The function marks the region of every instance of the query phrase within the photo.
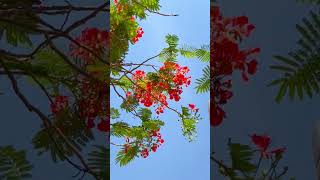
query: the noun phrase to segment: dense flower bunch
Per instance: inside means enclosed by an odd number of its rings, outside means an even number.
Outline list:
[[[101,119],[97,126],[97,129],[102,132],[110,132],[110,121],[106,114],[107,110],[107,99],[108,95],[107,86],[104,82],[99,82],[97,81],[93,82],[86,78],[81,78],[79,87],[81,96],[77,100],[78,110],[80,113],[80,117],[86,120],[87,127],[90,128],[96,127],[94,121],[97,119]],[[80,37],[76,38],[76,41],[81,45],[91,50],[98,55],[102,55],[106,52],[104,52],[108,46],[108,40],[109,38],[108,31],[100,30],[96,28],[92,28],[90,29],[85,29],[82,33]],[[85,62],[85,67],[90,64],[94,64],[95,57],[90,52],[76,44],[72,43],[70,46],[71,50],[71,56],[75,58],[79,58]],[[54,101],[51,105],[51,110],[53,114],[56,114],[63,109],[68,108],[68,97],[59,95],[56,96]],[[88,72],[92,74],[91,75],[95,76],[98,74],[95,72]]]
[[[96,58],[93,54],[93,53],[98,54],[100,55],[104,53],[109,44],[109,32],[106,30],[100,30],[96,28],[88,28],[81,32],[83,33],[76,39],[76,40],[78,44],[72,43],[70,46],[71,51],[70,52],[72,57],[78,58],[85,61],[85,64],[92,64]],[[84,47],[79,47],[79,43],[82,46]],[[90,50],[91,52],[87,51]]]
[[[93,82],[86,78],[82,78],[80,87],[81,91],[81,96],[78,103],[79,105],[79,110],[81,118],[85,119],[88,128],[92,128],[96,126],[94,122],[96,119],[100,119],[97,129],[103,132],[110,132],[110,121],[106,114],[108,106],[106,106],[107,102],[107,85],[103,82]],[[76,39],[78,43],[90,49],[97,55],[102,57],[105,53],[109,44],[109,32],[105,30],[100,30],[96,28],[92,28],[88,29],[85,29],[80,36]],[[92,53],[84,49],[73,43],[70,45],[71,51],[71,56],[84,60],[86,65],[94,64],[97,60]],[[97,76],[97,72],[89,72],[92,76]]]
[[[260,135],[254,134],[250,136],[253,143],[257,146],[260,153],[263,158],[270,158],[272,155],[279,156],[283,154],[285,152],[286,148],[276,148],[272,150],[269,150],[269,147],[271,143],[271,139],[270,137],[265,135]]]
[[[132,40],[134,44],[139,41],[139,40],[142,36],[144,33],[143,29],[140,27],[137,29],[137,34],[136,35]]]
[[[107,110],[106,108],[110,108],[106,106],[107,102],[106,102],[108,94],[107,93],[107,87],[108,87],[105,83],[97,82],[91,82],[87,80],[84,79],[82,82],[81,91],[81,98],[79,101],[79,106],[80,116],[85,119],[86,119],[87,127],[90,128],[96,127],[94,122],[98,117],[100,120],[100,122],[97,127],[99,131],[105,132],[109,132],[110,129],[109,124],[110,126],[110,121],[107,116],[106,114]]]
[[[133,93],[131,92],[127,92],[127,98],[133,97],[137,99],[139,103],[140,103],[147,107],[151,107],[152,105],[156,106],[156,113],[159,114],[163,113],[165,108],[168,106],[167,98],[168,99],[176,101],[179,101],[181,97],[180,96],[183,91],[183,86],[188,87],[191,82],[191,77],[186,75],[189,71],[188,67],[184,66],[180,66],[176,63],[167,61],[159,70],[157,73],[151,73],[150,72],[148,76],[144,71],[140,70],[136,70],[132,78],[135,84],[133,89]]]
[[[63,96],[59,95],[60,96],[56,96],[52,104],[51,105],[51,112],[55,115],[61,111],[66,109],[68,107],[69,101],[67,96]]]
[[[255,26],[249,23],[247,17],[243,16],[228,18],[221,15],[219,7],[213,6],[210,11],[211,15],[211,41],[210,45],[211,57],[211,73],[213,73],[212,85],[213,85],[212,89],[214,96],[211,104],[214,110],[210,112],[211,116],[211,125],[216,126],[220,125],[226,116],[226,114],[222,108],[234,94],[231,91],[232,84],[231,77],[232,73],[237,70],[241,72],[244,81],[248,81],[248,75],[252,75],[256,73],[258,64],[255,58],[260,51],[260,48],[244,49],[245,50],[240,49],[239,44],[243,39],[249,37],[255,27]]]
[[[164,139],[162,139],[162,136],[159,131],[161,130],[156,130],[158,131],[152,131],[148,140],[146,141],[136,142],[139,150],[140,154],[141,157],[146,158],[148,157],[150,152],[156,152],[159,147],[164,143]],[[126,138],[126,143],[124,146],[124,150],[126,154],[132,147],[133,142],[128,138]]]

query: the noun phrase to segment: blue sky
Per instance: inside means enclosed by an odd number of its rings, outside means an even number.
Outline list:
[[[186,105],[190,103],[196,104],[200,109],[200,113],[203,119],[198,123],[198,135],[194,142],[189,143],[187,139],[183,137],[177,115],[168,110],[159,118],[165,121],[166,125],[161,132],[166,143],[158,149],[157,153],[153,153],[146,159],[139,158],[124,167],[119,167],[115,162],[115,157],[116,153],[119,149],[111,145],[111,178],[116,180],[128,178],[146,180],[150,178],[154,180],[161,180],[165,179],[176,180],[180,180],[199,179],[204,180],[209,179],[210,160],[209,156],[210,152],[210,132],[208,111],[209,94],[195,95],[194,80],[202,76],[202,69],[206,64],[200,62],[194,59],[187,59],[179,57],[179,64],[187,66],[191,69],[190,74],[193,80],[192,86],[184,90],[181,101],[169,105],[177,109],[182,105]],[[179,17],[167,17],[156,15],[150,15],[147,20],[140,23],[145,33],[142,39],[136,45],[131,47],[127,59],[128,62],[140,62],[159,53],[166,45],[163,38],[168,34],[175,34],[179,36],[181,45],[189,45],[197,47],[209,43],[209,12],[210,2],[207,0],[192,1],[188,0],[176,0],[174,1],[159,1],[162,7],[160,12],[171,14],[179,14]],[[111,102],[112,106],[117,107],[121,103],[121,99],[111,94]],[[126,115],[122,117],[134,119],[134,117]],[[158,63],[156,59],[152,62]]]

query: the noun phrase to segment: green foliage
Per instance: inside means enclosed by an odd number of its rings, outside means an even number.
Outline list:
[[[301,101],[306,95],[310,98],[312,98],[314,94],[319,94],[319,85],[320,59],[320,55],[318,47],[320,44],[320,16],[311,11],[309,19],[305,18],[303,20],[303,25],[297,25],[297,29],[301,37],[298,43],[298,49],[289,53],[288,56],[274,56],[278,63],[279,64],[269,67],[273,70],[279,71],[281,74],[281,76],[270,83],[270,86],[278,85],[279,87],[278,93],[276,97],[276,102],[281,102],[284,96],[288,94],[291,100],[293,100],[298,97]]]
[[[118,81],[113,82],[114,84],[120,87],[126,91],[129,91],[127,90],[132,89],[133,84],[131,80],[127,77],[126,76],[122,76],[120,80]]]
[[[110,148],[107,148],[103,146],[95,146],[96,149],[89,153],[88,158],[88,164],[90,168],[91,169],[92,169],[94,173],[98,175],[102,180],[109,179],[110,179]]]
[[[32,43],[29,36],[32,34],[38,34],[34,29],[38,28],[38,18],[36,14],[29,10],[29,11],[24,9],[29,9],[35,4],[39,4],[39,1],[35,0],[18,1],[8,0],[0,0],[0,8],[20,8],[20,11],[1,11],[0,14],[1,18],[0,19],[0,41],[3,37],[6,37],[6,41],[10,44],[15,46],[22,45],[27,45],[31,47]]]
[[[59,85],[67,82],[68,78],[68,77],[72,77],[75,73],[73,69],[67,64],[64,61],[59,55],[50,49],[42,49],[42,50],[35,54],[34,58],[32,59],[31,64],[32,68],[27,69],[26,71],[32,74],[33,74],[42,85],[47,88],[55,87],[59,86]],[[69,86],[73,86],[70,83],[69,81]]]
[[[145,122],[146,121],[150,120],[152,115],[152,113],[150,109],[146,108],[143,108],[139,109],[139,110],[138,114],[141,120]]]
[[[72,144],[76,148],[81,151],[84,146],[90,141],[94,139],[93,135],[90,129],[87,128],[84,120],[78,119],[76,115],[71,113],[67,111],[61,111],[53,121],[53,126],[54,126],[63,132],[66,137]],[[67,159],[65,158],[71,156],[75,153],[73,151],[63,138],[54,127],[48,129],[44,128],[37,132],[32,141],[35,149],[37,150],[39,155],[41,155],[46,152],[50,152],[53,161],[55,162]]]
[[[114,108],[110,108],[110,118],[113,119],[118,119],[120,117],[120,113],[118,109]]]
[[[231,159],[232,161],[232,167],[234,170],[238,170],[242,172],[246,172],[249,173],[255,171],[256,167],[255,165],[250,162],[251,161],[254,154],[254,152],[251,148],[251,147],[247,145],[243,145],[238,143],[233,143],[230,141],[228,145],[229,145]]]
[[[124,100],[120,106],[120,107],[128,112],[132,112],[133,111],[137,108],[139,104],[137,100],[137,98],[136,100],[133,96],[129,96],[128,98]]]
[[[111,62],[120,62],[124,59],[129,47],[129,42],[132,42],[132,38],[136,35],[136,31],[138,27],[138,23],[135,21],[131,21],[131,17],[138,17],[141,21],[141,19],[145,19],[147,15],[146,12],[147,11],[157,12],[160,8],[159,1],[157,0],[141,0],[137,1],[133,0],[132,1],[124,0],[119,0],[119,5],[125,6],[126,11],[118,11],[116,6],[113,4],[110,9],[110,26],[114,28],[110,34],[110,38],[112,41],[110,49],[110,53],[109,57]],[[111,70],[113,71],[120,70],[114,68]]]
[[[133,146],[129,148],[127,149],[129,150],[125,151],[124,147],[119,151],[116,158],[116,162],[119,163],[120,166],[124,166],[126,165],[132,161],[133,161],[136,156],[137,158],[138,151],[139,153],[139,148],[137,146]]]
[[[192,141],[196,135],[197,131],[196,130],[196,124],[198,123],[199,115],[193,115],[188,111],[190,111],[189,108],[185,107],[182,106],[182,114],[180,115],[181,117],[181,123],[183,135],[187,137],[189,141]]]
[[[237,143],[233,143],[229,138],[228,145],[229,153],[231,161],[231,166],[222,161],[217,160],[214,155],[214,153],[211,154],[211,160],[218,165],[220,174],[228,178],[225,179],[236,180],[278,180],[284,179],[288,171],[288,167],[284,167],[279,170],[279,164],[283,157],[282,154],[273,154],[267,149],[263,150],[259,148],[257,150],[257,146],[253,147],[243,144]],[[294,178],[290,178],[290,180],[294,180]]]
[[[165,123],[163,121],[159,120],[147,120],[143,122],[142,126],[149,131],[156,131],[160,129],[162,125],[163,127]]]
[[[146,11],[146,10],[149,11],[158,12],[160,9],[159,0],[134,0],[130,1],[126,0],[119,0],[119,4],[125,3],[129,5],[127,10],[126,13],[132,15],[134,15],[141,19],[146,19],[147,16]]]
[[[111,136],[118,137],[124,137],[128,135],[130,130],[130,128],[129,124],[121,121],[111,124],[111,131],[110,129]]]
[[[176,62],[179,50],[177,47],[178,47],[178,43],[179,39],[177,35],[173,35],[169,34],[164,38],[166,38],[166,42],[168,46],[168,47],[163,49],[159,57],[161,61],[169,61]]]
[[[181,55],[187,58],[195,58],[201,61],[202,62],[208,63],[210,60],[210,49],[209,45],[205,45],[200,48],[196,48],[187,46],[185,46],[182,48],[180,50]],[[203,72],[202,78],[196,79],[196,92],[199,93],[204,93],[209,92],[210,88],[210,66],[208,65],[202,70]]]
[[[11,146],[7,146],[3,147],[0,147],[0,179],[7,180],[16,180],[27,179],[32,178],[31,171],[33,167],[27,160],[26,157],[26,152],[24,151],[19,151],[15,149]]]
[[[194,58],[198,59],[203,62],[209,62],[210,60],[210,49],[209,45],[205,45],[199,48],[196,48],[188,46],[183,46],[185,47],[180,48],[180,51],[181,55],[187,58]]]
[[[199,93],[204,93],[209,92],[210,88],[210,67],[209,65],[207,66],[203,69],[203,73],[202,77],[196,80],[196,92]]]

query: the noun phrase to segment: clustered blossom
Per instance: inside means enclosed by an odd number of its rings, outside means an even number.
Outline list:
[[[199,108],[196,108],[195,104],[189,104],[189,107],[192,112],[198,112],[199,110]]]
[[[80,78],[80,90],[81,96],[77,100],[78,110],[80,113],[80,117],[85,120],[88,128],[98,127],[96,128],[102,132],[110,132],[110,121],[106,114],[108,106],[107,107],[108,94],[107,85],[103,82],[99,82],[97,81],[93,82],[86,78]],[[95,28],[91,28],[89,29],[85,29],[82,33],[76,40],[80,45],[85,47],[89,49],[97,55],[103,55],[105,52],[108,45],[109,34],[108,31],[102,30]],[[96,59],[95,58],[92,53],[76,44],[72,43],[70,46],[71,50],[71,56],[77,58],[84,60],[86,66],[94,63]],[[68,96],[57,96],[54,103],[51,106],[52,113],[54,114],[58,112],[62,109],[68,106]],[[97,72],[88,72],[89,74],[94,76],[97,75]],[[97,126],[94,121],[98,119],[100,120]]]
[[[94,122],[98,117],[100,120],[100,122],[97,127],[99,131],[105,132],[109,132],[110,128],[110,121],[107,117],[106,115],[107,109],[105,108],[110,108],[106,106],[108,97],[107,91],[108,93],[107,87],[108,87],[105,83],[97,82],[90,82],[89,80],[83,79],[81,87],[81,97],[79,101],[79,106],[80,116],[85,119],[86,119],[87,127],[90,128],[96,127]]]
[[[70,46],[71,51],[70,52],[72,57],[78,58],[85,61],[86,64],[90,64],[94,62],[97,58],[95,57],[93,53],[97,54],[102,56],[109,44],[109,32],[106,30],[100,30],[96,28],[88,28],[83,31],[82,32],[81,36],[80,36],[74,40],[76,40],[78,44],[74,43],[71,43]],[[80,47],[79,44],[82,46],[84,47]]]
[[[161,130],[156,130],[158,131],[152,131],[149,138],[147,142],[143,143],[144,142],[138,142],[138,145],[137,143],[140,152],[140,156],[144,158],[147,158],[152,150],[152,152],[156,152],[159,147],[164,143],[164,139],[162,139],[162,136],[159,131]],[[131,142],[129,138],[126,138],[126,143],[124,146],[124,152],[127,153],[132,146],[133,142]]]
[[[65,110],[68,106],[69,103],[68,98],[67,96],[63,96],[59,95],[60,96],[56,96],[53,103],[51,105],[51,112],[56,115],[58,113],[63,110]]]
[[[270,137],[265,135],[261,136],[261,135],[254,134],[250,136],[253,143],[257,146],[259,151],[260,151],[262,157],[265,158],[269,158],[273,155],[277,156],[276,157],[281,155],[285,152],[286,148],[276,148],[272,150],[269,150],[269,147],[271,143],[271,139]]]
[[[154,79],[149,77],[144,71],[140,70],[135,71],[132,79],[135,84],[134,90],[133,88],[133,93],[127,91],[127,97],[133,97],[137,99],[139,103],[140,103],[147,107],[156,106],[156,113],[159,114],[163,113],[165,108],[168,104],[167,99],[173,100],[175,101],[179,101],[181,97],[180,96],[183,91],[183,86],[188,87],[191,82],[191,77],[186,75],[189,71],[188,67],[184,66],[180,66],[176,63],[167,61],[159,70],[156,75],[158,78]]]
[[[132,39],[133,43],[134,44],[139,41],[139,40],[142,36],[144,33],[143,29],[140,27],[138,27],[136,36]]]
[[[248,22],[248,17],[243,16],[228,18],[221,15],[219,7],[213,6],[210,11],[211,15],[211,41],[210,45],[211,57],[211,65],[213,76],[212,82],[213,99],[212,103],[213,109],[210,114],[211,118],[211,125],[216,126],[220,125],[226,116],[226,114],[222,107],[234,95],[231,91],[232,84],[231,77],[232,73],[236,70],[241,72],[243,81],[249,81],[248,75],[252,75],[256,73],[258,64],[255,58],[260,51],[259,48],[246,49],[242,50],[239,46],[240,41],[250,36],[255,27],[255,26]]]

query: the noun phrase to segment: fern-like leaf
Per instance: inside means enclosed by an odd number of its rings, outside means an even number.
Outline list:
[[[31,164],[26,160],[26,152],[24,151],[18,151],[11,146],[8,146],[4,147],[0,147],[0,179],[5,180],[17,180],[28,179],[32,177],[31,172],[32,168],[33,168]]]
[[[180,54],[185,57],[188,58],[196,58],[203,62],[209,62],[210,60],[210,49],[209,45],[205,45],[200,48],[196,48],[188,46],[183,46],[185,47],[180,48]]]
[[[200,78],[196,80],[196,92],[199,93],[204,93],[209,91],[210,89],[210,69],[209,65],[207,66],[203,69],[203,76]]]
[[[298,49],[289,53],[288,56],[274,56],[274,57],[278,63],[275,65],[270,66],[270,68],[281,73],[281,76],[270,83],[270,86],[278,85],[279,89],[276,98],[276,102],[280,103],[287,94],[291,100],[293,100],[298,97],[301,101],[305,96],[312,98],[314,94],[319,94],[320,87],[319,89],[320,57],[320,15],[310,11],[310,18],[304,18],[302,25],[297,25],[297,29],[301,37],[298,43]]]
[[[102,179],[110,179],[110,149],[103,146],[95,146],[96,149],[89,153],[88,162],[89,167]]]

